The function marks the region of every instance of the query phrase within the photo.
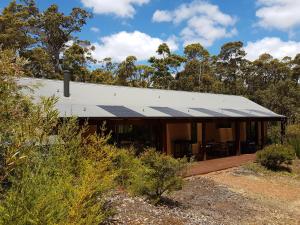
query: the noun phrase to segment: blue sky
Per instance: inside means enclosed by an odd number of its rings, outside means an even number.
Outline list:
[[[104,57],[111,57],[118,61],[122,60],[128,55],[136,55],[140,61],[146,60],[149,56],[154,54],[158,45],[163,42],[167,42],[173,51],[181,53],[186,44],[198,42],[207,47],[212,54],[218,54],[220,47],[226,42],[239,40],[244,42],[249,59],[253,60],[260,54],[267,52],[271,53],[274,57],[281,58],[287,55],[293,57],[300,52],[300,0],[294,0],[169,0],[37,0],[38,7],[42,10],[52,4],[57,4],[63,12],[68,13],[74,7],[83,7],[94,14],[93,18],[89,20],[82,32],[76,35],[83,39],[91,41],[97,47],[94,56],[99,60]],[[0,9],[8,5],[9,0],[0,0]]]

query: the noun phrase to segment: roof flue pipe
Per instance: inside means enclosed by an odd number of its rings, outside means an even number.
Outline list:
[[[64,75],[64,97],[70,97],[70,84],[71,76],[70,71],[66,70],[65,69],[63,73]]]

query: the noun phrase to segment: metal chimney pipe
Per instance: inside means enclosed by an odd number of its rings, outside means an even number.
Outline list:
[[[70,84],[71,76],[70,71],[66,70],[65,69],[63,75],[64,73],[64,97],[70,97]]]

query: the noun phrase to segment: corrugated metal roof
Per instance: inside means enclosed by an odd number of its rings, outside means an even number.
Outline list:
[[[33,94],[36,101],[42,96],[48,97],[55,96],[59,98],[58,102],[56,106],[59,111],[61,117],[75,116],[80,117],[118,118],[139,117],[167,118],[174,117],[178,118],[197,117],[202,118],[225,117],[245,118],[249,117],[268,118],[279,118],[283,117],[255,103],[244,97],[238,96],[217,94],[190,92],[140,88],[85,83],[75,82],[70,82],[70,90],[71,96],[67,98],[63,96],[63,81],[31,78],[20,78],[17,83],[24,85],[39,85]]]

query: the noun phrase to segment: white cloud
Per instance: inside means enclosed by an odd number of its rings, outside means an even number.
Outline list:
[[[183,4],[179,6],[179,7],[172,11],[164,10],[157,10],[153,15],[152,20],[155,22],[172,22],[175,24],[185,23],[185,27],[180,34],[184,44],[188,44],[194,42],[199,42],[205,46],[211,46],[216,40],[227,37],[231,37],[237,34],[237,30],[234,27],[236,20],[235,18],[229,15],[222,12],[217,5],[214,5],[202,0],[195,0],[188,4]]]
[[[198,42],[205,46],[211,46],[215,40],[225,37],[231,37],[235,35],[236,35],[237,31],[235,28],[229,31],[224,27],[219,26],[217,27],[214,26],[214,22],[209,19],[205,17],[192,17],[188,22],[188,26],[184,28],[181,32],[181,36],[186,44],[188,44]]]
[[[156,22],[168,22],[172,21],[172,17],[173,17],[171,12],[162,10],[156,10],[154,14],[153,13],[153,17],[152,20]]]
[[[115,14],[116,16],[125,18],[126,17],[132,18],[136,12],[135,7],[136,6],[140,6],[144,4],[146,4],[150,2],[150,0],[81,0],[81,1],[85,7],[92,8],[94,13],[97,14]]]
[[[100,43],[93,43],[93,46],[95,46],[95,50],[93,53],[93,55],[96,59],[101,60],[104,58],[109,57],[118,62],[122,61],[128,56],[132,55],[137,57],[138,60],[148,60],[152,56],[157,55],[156,51],[158,47],[161,43],[166,42],[169,46],[172,51],[178,50],[178,48],[175,37],[171,37],[167,40],[164,41],[158,38],[152,37],[147,34],[143,33],[139,31],[135,31],[131,33],[129,32],[124,31],[108,36],[103,37],[100,39]]]
[[[96,27],[91,27],[90,30],[96,33],[99,33],[100,31],[100,29]]]
[[[254,60],[258,58],[261,54],[265,53],[269,53],[270,54],[275,58],[281,59],[286,56],[295,57],[296,54],[300,52],[300,42],[290,41],[283,41],[279,38],[275,37],[266,37],[262,39],[255,42],[248,42],[246,46],[245,45],[245,50],[247,54],[246,58],[250,60]]]
[[[258,25],[265,28],[273,28],[286,31],[294,28],[300,25],[300,0],[257,0],[258,8],[255,15],[259,18]]]

